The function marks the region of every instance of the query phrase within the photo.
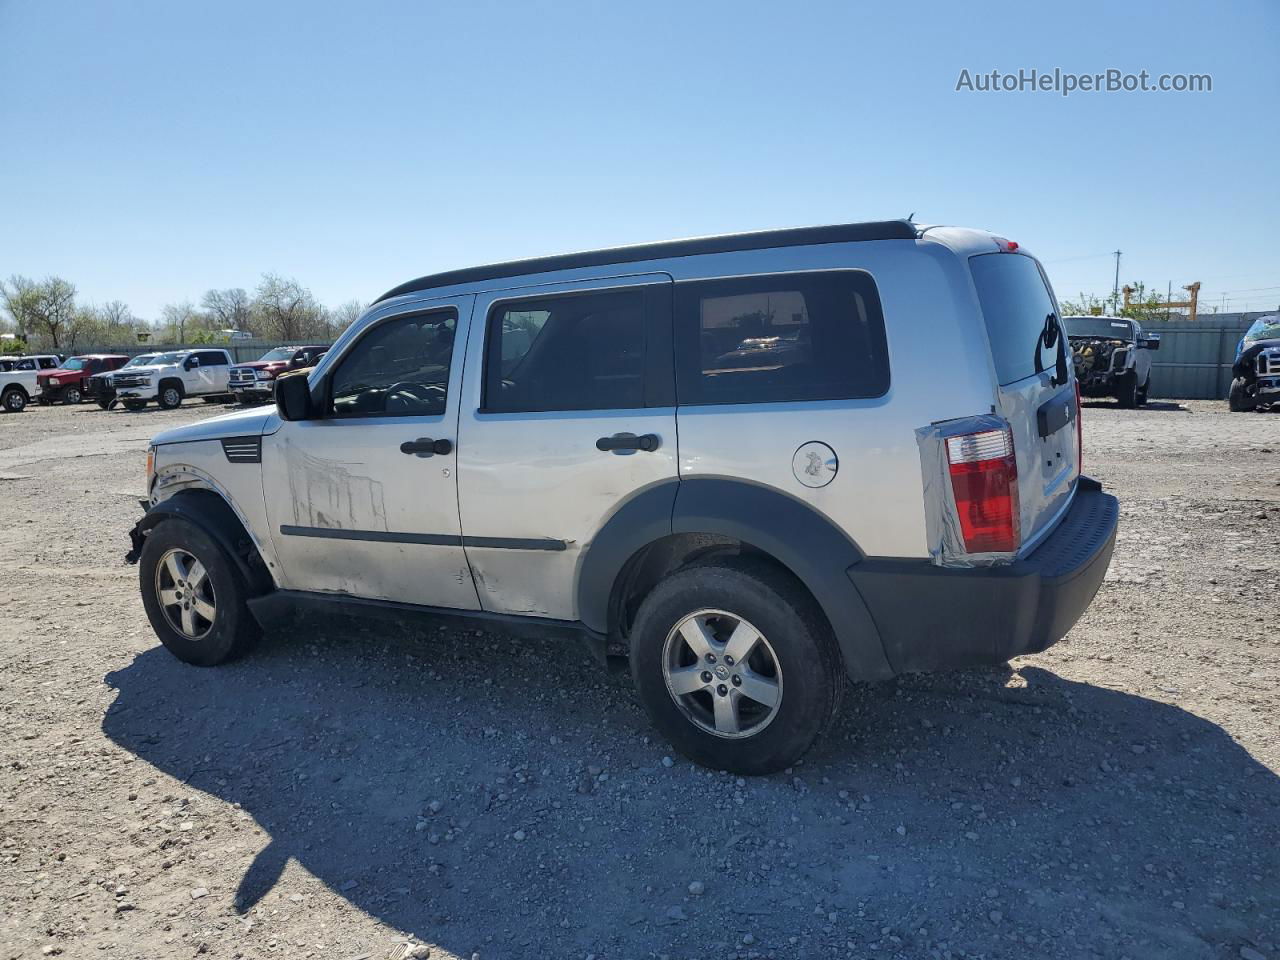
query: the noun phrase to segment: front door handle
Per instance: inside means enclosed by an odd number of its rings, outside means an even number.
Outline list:
[[[434,440],[430,438],[418,438],[420,439],[405,442],[400,445],[400,451],[405,454],[414,455],[421,457],[431,457],[435,455],[449,455],[453,449],[452,443],[447,439]]]
[[[615,452],[640,450],[648,452],[656,451],[661,445],[660,438],[654,434],[647,434],[639,436],[626,433],[621,433],[608,437],[601,437],[596,442],[597,449],[601,451],[611,451]]]

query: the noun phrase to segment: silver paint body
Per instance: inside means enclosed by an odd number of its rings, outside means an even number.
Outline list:
[[[576,620],[577,578],[584,551],[615,511],[631,497],[654,484],[686,477],[727,477],[772,487],[815,508],[845,532],[869,556],[928,558],[922,472],[915,430],[940,421],[998,413],[1012,425],[1018,460],[1023,553],[1031,551],[1067,511],[1078,471],[1074,423],[1044,441],[1037,435],[1036,410],[1053,397],[1073,398],[1073,384],[1051,387],[1048,373],[1000,388],[967,258],[1003,249],[1001,240],[983,231],[924,227],[919,239],[838,243],[712,254],[585,268],[441,287],[377,303],[342,335],[309,376],[315,388],[372,325],[406,312],[451,305],[459,314],[446,411],[442,416],[286,422],[262,407],[166,432],[156,437],[157,501],[181,488],[178,477],[222,491],[245,523],[279,586],[439,606]],[[487,413],[480,410],[486,317],[499,300],[566,291],[759,274],[833,269],[864,269],[876,280],[885,320],[892,383],[887,394],[875,399],[757,403],[599,411]],[[458,544],[424,545],[284,536],[281,525],[564,541],[563,551],[521,550]],[[838,457],[838,469],[823,486],[799,482],[793,461],[801,445],[821,441]],[[226,462],[218,438],[263,433],[262,467]],[[619,432],[658,435],[660,449],[623,455],[596,450],[595,439]],[[400,453],[399,443],[425,437],[453,441],[453,454],[422,459]]]

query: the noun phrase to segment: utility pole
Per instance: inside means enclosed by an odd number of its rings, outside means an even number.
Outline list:
[[[1118,282],[1120,263],[1121,252],[1118,248],[1114,253],[1116,260],[1112,302],[1113,302],[1113,312],[1117,312],[1119,300],[1119,284]]]

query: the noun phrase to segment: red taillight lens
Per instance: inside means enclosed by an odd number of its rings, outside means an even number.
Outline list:
[[[969,553],[998,552],[1016,552],[1020,542],[1020,527],[1016,461],[1010,432],[1006,428],[948,438],[946,444],[953,491],[966,548]]]
[[[1083,474],[1083,453],[1082,430],[1082,399],[1080,385],[1078,380],[1075,380],[1076,413],[1077,455],[1077,468],[1076,473],[1078,477]]]

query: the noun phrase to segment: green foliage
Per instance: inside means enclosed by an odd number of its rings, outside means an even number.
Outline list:
[[[28,347],[25,340],[18,338],[12,339],[0,339],[0,354],[8,354],[21,355],[28,352]]]

